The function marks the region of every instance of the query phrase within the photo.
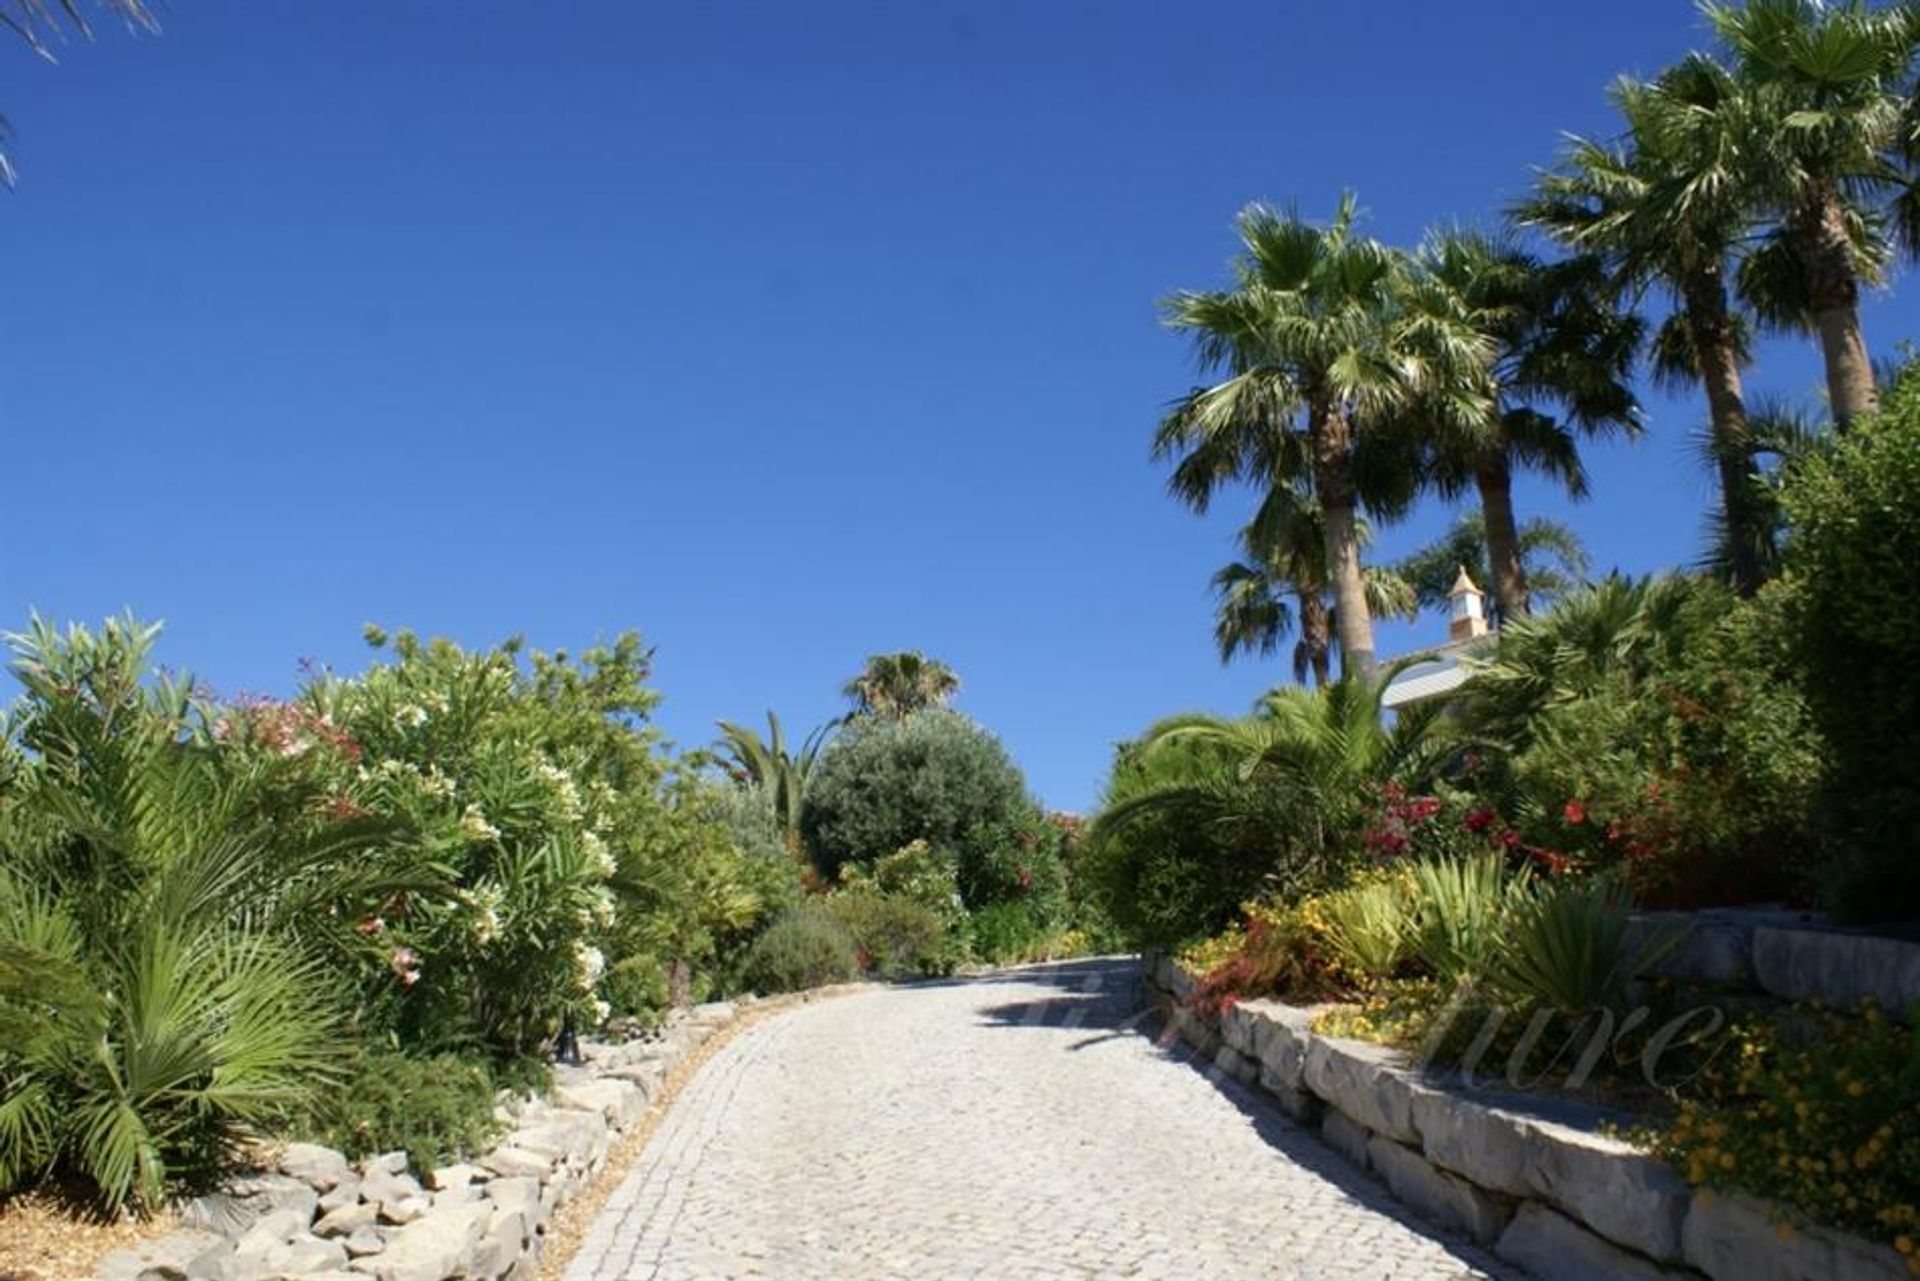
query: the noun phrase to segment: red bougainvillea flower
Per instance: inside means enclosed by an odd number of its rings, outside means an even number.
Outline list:
[[[1031,888],[1033,880],[1033,874],[1030,869],[1023,867],[1019,870],[1016,878],[1020,888],[1024,890]]]
[[[1571,865],[1571,860],[1556,851],[1542,848],[1530,848],[1528,852],[1549,873],[1557,875],[1566,871]]]
[[[1463,819],[1463,826],[1469,832],[1478,834],[1487,831],[1493,824],[1495,820],[1495,813],[1489,808],[1482,807],[1469,811]]]
[[[1577,798],[1568,801],[1563,810],[1563,816],[1568,823],[1578,825],[1585,821],[1587,814],[1584,802]]]

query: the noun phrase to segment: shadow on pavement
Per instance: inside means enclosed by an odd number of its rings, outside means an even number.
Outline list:
[[[983,1025],[1019,1028],[1086,1028],[1092,1035],[1069,1045],[1073,1051],[1116,1039],[1135,1037],[1150,1040],[1157,1055],[1199,1074],[1248,1121],[1257,1135],[1281,1156],[1331,1184],[1355,1204],[1390,1217],[1439,1244],[1462,1263],[1462,1278],[1480,1274],[1508,1278],[1523,1276],[1459,1236],[1426,1223],[1321,1139],[1317,1131],[1289,1117],[1266,1092],[1235,1080],[1167,1031],[1146,1006],[1140,964],[1134,957],[1105,957],[1019,968],[952,982],[1056,990],[981,1008]]]

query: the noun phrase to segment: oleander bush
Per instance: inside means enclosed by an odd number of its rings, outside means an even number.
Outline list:
[[[768,918],[800,900],[800,869],[782,842],[747,830],[729,791],[672,758],[649,725],[646,653],[633,635],[573,658],[505,645],[486,652],[372,632],[382,657],[354,678],[312,672],[294,699],[217,699],[190,680],[153,671],[154,629],[125,620],[62,631],[37,619],[11,642],[21,694],[0,743],[0,1194],[51,1175],[90,1181],[106,1206],[155,1205],[180,1187],[217,1178],[256,1139],[319,1130],[349,1145],[408,1146],[422,1162],[476,1144],[491,1111],[491,1083],[528,1080],[567,1025],[585,1034],[614,1010],[645,1021],[724,982]],[[447,1087],[407,1117],[407,1092],[444,1080]]]

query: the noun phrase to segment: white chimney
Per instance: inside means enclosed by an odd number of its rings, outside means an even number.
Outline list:
[[[1484,593],[1476,586],[1463,565],[1449,595],[1452,603],[1449,629],[1450,641],[1458,642],[1487,635],[1489,630],[1484,608]]]

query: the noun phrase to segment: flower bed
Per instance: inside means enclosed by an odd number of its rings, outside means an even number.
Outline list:
[[[1428,1220],[1490,1246],[1497,1254],[1546,1278],[1705,1276],[1720,1281],[1833,1278],[1892,1279],[1910,1276],[1909,1261],[1894,1249],[1819,1227],[1785,1228],[1781,1209],[1747,1196],[1693,1188],[1670,1166],[1642,1148],[1599,1132],[1608,1114],[1567,1103],[1465,1090],[1410,1068],[1407,1057],[1386,1047],[1315,1033],[1313,1010],[1272,1001],[1230,1002],[1216,1015],[1194,1006],[1196,979],[1167,958],[1149,958],[1145,974],[1149,997],[1172,1031],[1212,1058],[1218,1071],[1268,1091],[1295,1120],[1317,1127],[1330,1144],[1386,1183],[1396,1196]]]

